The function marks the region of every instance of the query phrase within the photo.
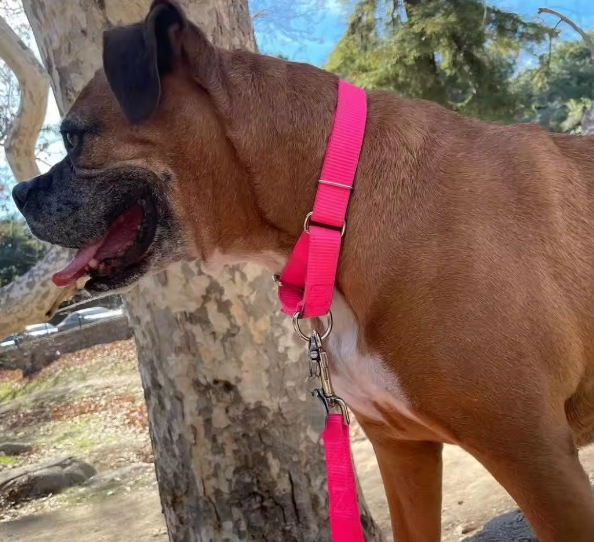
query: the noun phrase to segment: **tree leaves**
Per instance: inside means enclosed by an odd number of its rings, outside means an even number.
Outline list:
[[[542,25],[526,21],[517,15],[494,8],[478,0],[427,0],[423,2],[407,3],[407,21],[403,22],[398,11],[390,8],[394,3],[378,0],[360,0],[355,7],[346,31],[328,60],[327,68],[365,88],[391,89],[406,97],[430,99],[456,111],[485,119],[512,122],[521,108],[520,100],[512,88],[512,80],[521,51],[532,49],[549,37],[551,30]]]
[[[47,252],[47,246],[31,236],[27,233],[25,225],[22,221],[8,218],[0,221],[0,288],[12,281],[15,277],[23,275],[27,271],[34,266],[37,261]]]
[[[558,42],[553,44],[551,52],[540,56],[538,66],[521,72],[514,82],[514,90],[520,98],[520,108],[518,120],[530,122],[537,122],[555,131],[570,132],[580,132],[581,117],[586,109],[591,105],[594,98],[594,62],[586,45],[581,40]]]

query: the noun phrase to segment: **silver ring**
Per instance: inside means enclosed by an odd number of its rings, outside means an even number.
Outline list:
[[[313,212],[311,212],[306,215],[303,226],[303,230],[306,234],[310,234],[309,228],[312,216],[313,216]],[[340,234],[341,238],[344,237],[346,230],[346,219],[343,223],[342,227],[340,230]],[[324,227],[328,229],[334,230],[335,228],[328,226],[321,225]]]
[[[296,312],[293,316],[293,325],[294,329],[301,339],[307,342],[310,340],[310,336],[308,336],[301,330],[299,321],[302,319],[302,312]],[[326,328],[319,339],[324,340],[330,335],[333,327],[333,319],[331,311],[328,311],[327,315],[328,323]]]

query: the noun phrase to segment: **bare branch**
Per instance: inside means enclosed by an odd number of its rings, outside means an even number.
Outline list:
[[[559,18],[559,19],[567,24],[576,32],[581,36],[589,50],[592,58],[594,61],[594,43],[590,36],[571,20],[558,12],[547,8],[538,8],[538,15],[545,13],[553,15]],[[557,23],[556,28],[559,23]]]
[[[45,71],[32,52],[15,33],[4,19],[0,16],[0,56],[15,74],[19,82],[21,99],[20,106],[9,135],[5,143],[5,148],[7,160],[16,179],[20,181],[28,179],[39,174],[35,156],[35,144],[46,114],[49,85],[49,79]]]
[[[74,289],[60,289],[53,285],[49,278],[53,272],[66,265],[70,258],[69,251],[58,247],[53,247],[40,262],[25,274],[0,289],[0,304],[3,308],[0,312],[0,338],[12,333],[21,331],[29,324],[45,322],[54,314],[60,304],[72,295]]]
[[[5,148],[7,160],[17,181],[22,181],[39,174],[35,156],[36,144],[46,113],[49,88],[49,77],[32,52],[15,33],[1,16],[0,19],[0,56],[17,77],[20,87],[20,106],[5,144]],[[35,267],[0,290],[0,337],[22,330],[26,325],[45,321],[52,316],[62,302],[72,295],[72,290],[56,288],[50,280],[51,274],[67,263],[70,258],[70,251],[54,246]]]

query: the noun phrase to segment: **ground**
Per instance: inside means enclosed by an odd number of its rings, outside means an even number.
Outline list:
[[[132,540],[163,542],[168,540],[158,498],[141,387],[135,364],[135,350],[132,340],[95,347],[65,356],[32,380],[24,380],[15,372],[0,372],[0,434],[3,440],[31,442],[35,447],[31,453],[15,458],[0,457],[0,470],[72,455],[93,464],[100,473],[91,484],[14,508],[0,505],[0,539],[4,542],[52,542],[57,539],[72,542],[125,542]],[[492,542],[533,541],[515,512],[493,522],[495,516],[515,510],[515,505],[506,493],[474,459],[455,447],[446,447],[444,472],[443,542]],[[384,530],[389,533],[389,517],[380,477],[371,446],[356,425],[353,429],[353,452],[358,473],[371,511]],[[588,472],[594,474],[594,446],[582,452],[581,459]]]

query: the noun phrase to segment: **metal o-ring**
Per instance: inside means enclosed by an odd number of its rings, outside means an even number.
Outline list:
[[[310,340],[310,337],[303,333],[300,327],[299,323],[302,318],[302,312],[296,312],[293,316],[293,325],[294,329],[301,339],[307,342]],[[328,319],[328,323],[327,327],[321,335],[320,339],[325,340],[330,334],[332,330],[333,324],[333,319],[331,311],[328,311],[326,316]]]

